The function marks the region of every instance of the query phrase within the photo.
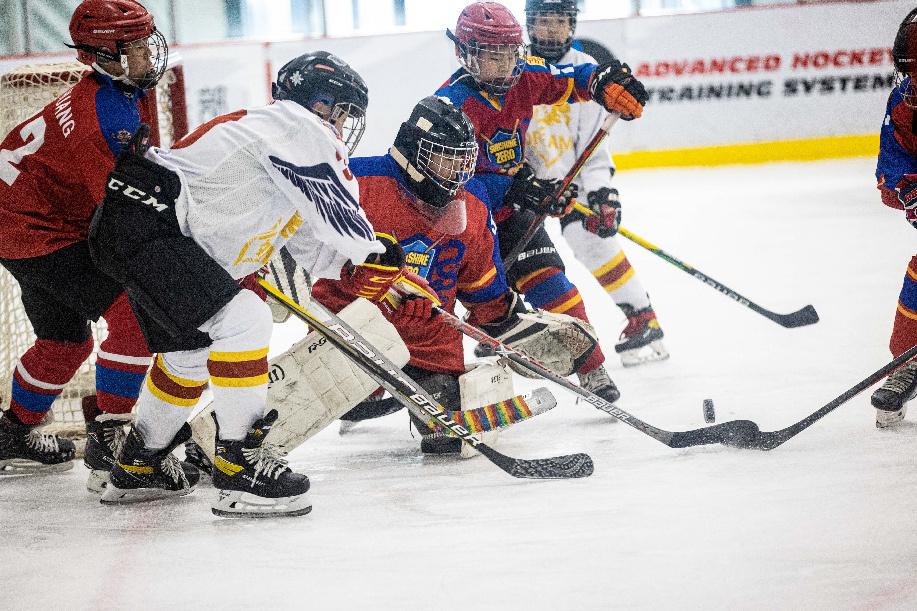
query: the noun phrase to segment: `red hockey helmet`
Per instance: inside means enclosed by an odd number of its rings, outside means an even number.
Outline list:
[[[457,54],[462,65],[485,91],[499,95],[505,94],[520,77],[523,69],[526,52],[523,42],[521,26],[509,10],[504,6],[495,2],[476,2],[463,9],[457,21],[455,33],[447,30],[447,36],[456,44]]]
[[[917,108],[917,92],[915,92],[914,79],[917,74],[917,9],[913,9],[904,19],[899,27],[893,46],[892,51],[896,80],[896,86],[901,86],[905,76],[911,76],[906,86],[902,91],[905,104],[912,108]]]
[[[153,17],[142,5],[134,0],[83,0],[75,10],[68,27],[81,63],[91,65],[99,59],[121,63],[126,79],[138,87],[145,88],[153,87],[165,71],[168,59],[168,47],[162,34],[156,29]],[[150,47],[152,68],[147,74],[137,77],[129,76],[125,51],[128,44],[144,40]]]

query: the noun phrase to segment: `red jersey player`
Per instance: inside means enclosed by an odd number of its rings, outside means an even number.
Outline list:
[[[540,180],[525,162],[524,139],[535,105],[596,100],[608,111],[617,113],[627,120],[641,116],[647,96],[642,84],[634,78],[627,66],[615,61],[603,65],[553,66],[540,58],[526,57],[521,27],[507,8],[495,2],[476,2],[465,8],[458,18],[455,33],[446,31],[454,43],[461,66],[436,93],[447,97],[467,114],[474,125],[479,146],[477,172],[491,190],[505,193],[504,205],[492,211],[497,223],[501,255],[506,256],[525,233],[537,213],[561,215],[567,211],[569,197],[576,197],[575,188],[553,200],[559,181]],[[512,287],[523,293],[532,305],[553,312],[568,314],[589,322],[579,291],[565,276],[563,264],[545,230],[541,227],[515,262],[506,262],[511,268],[506,277]],[[581,385],[612,403],[621,395],[603,367],[604,356],[598,348],[577,372]]]
[[[917,124],[917,93],[914,82],[917,71],[917,9],[913,9],[905,18],[899,28],[892,50],[896,74],[896,85],[890,94],[880,139],[880,147],[876,175],[883,202],[892,207],[904,210],[908,221],[917,229],[917,134],[914,129]],[[917,394],[917,361],[911,360],[890,375],[882,386],[874,392],[871,398],[872,405],[877,409],[876,426],[882,429],[901,421],[906,413],[906,403]],[[917,344],[917,255],[910,261],[899,298],[890,344],[891,353],[896,357]]]
[[[492,196],[481,182],[471,178],[477,152],[473,127],[465,115],[447,100],[431,96],[420,101],[400,129],[387,156],[351,159],[350,168],[359,183],[361,205],[376,230],[396,236],[405,252],[407,267],[427,281],[449,312],[459,300],[470,311],[470,322],[542,361],[563,375],[570,375],[580,359],[586,359],[597,343],[577,319],[544,313],[529,315],[521,300],[506,286],[501,258],[496,247],[495,229],[488,204]],[[392,320],[410,352],[410,362],[404,370],[433,394],[442,393],[443,404],[459,404],[459,376],[466,372],[460,332],[430,315],[431,301],[419,298],[401,307]],[[313,297],[337,311],[354,299],[338,282],[320,281],[314,285]],[[437,436],[417,419],[415,424],[423,435],[422,450],[427,453],[450,453],[459,451],[460,439]],[[566,351],[555,334],[561,328],[582,338],[581,347]],[[354,409],[372,417],[390,412],[375,413],[366,402]]]
[[[144,89],[153,87],[166,69],[168,50],[164,39],[155,26],[152,14],[134,0],[85,0],[75,9],[69,27],[79,61],[93,68],[72,88],[16,128],[0,143],[0,262],[20,283],[24,308],[38,338],[16,364],[9,404],[0,421],[0,472],[58,470],[71,467],[74,448],[70,441],[32,431],[94,347],[88,321],[106,318],[110,332],[98,355],[96,382],[98,396],[83,399],[88,433],[86,465],[93,470],[88,486],[100,492],[113,462],[112,450],[135,401],[151,357],[120,286],[97,270],[90,258],[86,241],[91,216],[105,193],[106,178],[123,146],[142,121],[150,122],[143,105]]]

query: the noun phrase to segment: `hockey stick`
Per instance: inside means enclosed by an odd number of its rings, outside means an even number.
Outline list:
[[[899,367],[917,355],[917,344],[867,377],[810,415],[796,423],[781,430],[770,432],[758,431],[756,435],[748,439],[740,447],[748,449],[771,450],[781,445],[801,432]]]
[[[758,425],[749,420],[736,420],[699,429],[677,432],[670,432],[651,425],[606,401],[602,398],[558,375],[528,356],[517,351],[438,306],[434,306],[434,311],[445,318],[447,323],[469,337],[488,347],[496,354],[507,358],[544,378],[564,387],[582,397],[593,406],[643,433],[672,448],[683,448],[701,445],[716,444],[739,448],[747,448],[750,440],[754,440],[760,431]]]
[[[792,328],[816,324],[819,320],[819,316],[812,305],[807,305],[800,309],[788,314],[779,314],[762,307],[684,262],[667,253],[658,247],[623,227],[619,227],[617,233],[632,241],[733,300],[746,307],[786,328]],[[573,209],[587,216],[595,214],[592,210],[578,202],[574,202]]]
[[[624,228],[620,226],[618,233],[682,270],[709,286],[740,304],[786,328],[792,328],[814,324],[819,321],[819,316],[812,305],[807,305],[797,311],[786,314],[779,314],[762,307],[710,277],[688,264],[672,256],[656,246]],[[574,208],[579,211],[588,210],[591,214],[591,210],[580,205]]]
[[[401,398],[406,407],[423,421],[432,416],[445,430],[469,444],[505,472],[514,477],[538,479],[587,477],[593,473],[594,467],[591,457],[582,453],[549,458],[528,460],[512,458],[499,452],[487,445],[449,417],[448,412],[416,382],[404,373],[341,319],[316,302],[311,302],[312,312],[296,303],[264,279],[259,279],[259,284],[272,296],[288,307],[297,317],[320,333],[391,393]]]
[[[451,419],[462,424],[468,431],[474,434],[507,428],[551,410],[557,405],[556,397],[546,388],[540,386],[529,393],[516,395],[510,398],[485,405],[474,409],[449,411],[448,414]],[[374,402],[374,407],[379,413],[369,418],[356,420],[340,419],[346,422],[359,422],[389,415],[401,409],[403,403],[393,397],[386,397]],[[445,432],[434,418],[427,416],[426,424],[433,429]]]
[[[578,175],[589,159],[597,149],[611,129],[620,117],[618,113],[611,113],[606,118],[596,133],[587,144],[562,181],[561,186],[555,191],[554,198],[560,197]],[[505,271],[508,272],[515,264],[520,254],[527,246],[543,223],[547,215],[541,214],[535,217],[526,231],[516,244],[504,259]]]

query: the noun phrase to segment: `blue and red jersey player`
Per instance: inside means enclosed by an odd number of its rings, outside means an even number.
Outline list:
[[[626,119],[639,118],[647,97],[642,85],[632,75],[628,67],[616,61],[601,65],[554,66],[539,58],[525,56],[521,27],[507,8],[497,2],[476,2],[463,9],[457,21],[455,33],[446,32],[455,45],[461,67],[435,92],[462,109],[474,125],[479,146],[477,176],[496,197],[492,212],[498,227],[501,256],[507,256],[526,232],[537,214],[564,215],[576,193],[573,187],[558,198],[553,197],[561,181],[539,180],[525,161],[525,135],[536,105],[594,100]],[[585,306],[577,289],[566,276],[563,264],[545,230],[540,228],[515,262],[506,261],[508,282],[534,306],[553,312],[567,314],[588,322]],[[604,355],[597,349],[577,372],[582,386],[614,402],[621,395],[603,367]]]
[[[917,9],[913,9],[905,18],[899,28],[892,51],[896,75],[896,85],[889,96],[885,118],[880,134],[880,146],[876,174],[883,204],[905,211],[906,219],[917,229],[917,93],[913,79],[917,74]],[[876,427],[884,428],[902,420],[906,410],[906,402],[917,394],[917,361],[911,360],[890,375],[882,386],[873,393],[871,400],[877,411]],[[897,357],[917,344],[917,256],[913,256],[908,266],[899,298],[889,345],[892,354]]]
[[[108,173],[114,168],[116,157],[142,122],[150,123],[156,108],[143,89],[153,87],[165,71],[168,49],[149,12],[134,0],[85,0],[75,10],[69,27],[79,61],[93,68],[77,84],[11,131],[0,145],[0,264],[15,277],[21,288],[23,306],[38,338],[16,363],[9,409],[0,420],[0,472],[18,458],[29,459],[27,470],[57,470],[72,466],[73,445],[69,441],[32,431],[94,348],[88,321],[105,317],[110,333],[99,349],[96,373],[97,395],[83,399],[88,432],[87,466],[94,460],[104,431],[124,422],[136,400],[151,356],[122,289],[96,268],[90,257],[86,240],[92,215],[104,196]],[[95,420],[101,411],[117,416],[103,425]]]

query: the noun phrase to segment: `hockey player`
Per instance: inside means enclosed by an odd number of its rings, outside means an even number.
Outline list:
[[[575,196],[575,188],[554,199],[558,182],[538,179],[529,165],[524,161],[526,132],[535,106],[561,101],[582,102],[595,98],[608,112],[616,112],[628,120],[640,117],[647,95],[641,83],[635,79],[626,65],[615,62],[600,66],[592,64],[559,67],[547,65],[542,58],[525,57],[521,26],[504,6],[494,2],[476,2],[465,8],[459,16],[454,34],[448,31],[461,66],[436,93],[447,97],[468,115],[475,127],[479,150],[476,172],[494,189],[506,192],[505,205],[493,212],[498,228],[501,256],[506,256],[526,231],[536,214],[562,215],[568,211],[570,197]],[[507,279],[533,306],[588,321],[580,293],[564,274],[564,266],[545,230],[541,228],[509,271]],[[597,348],[577,371],[580,382],[585,388],[613,402],[621,395],[603,367],[604,355]]]
[[[272,325],[270,309],[254,292],[240,288],[236,281],[256,272],[283,244],[311,277],[338,277],[345,266],[342,281],[350,291],[378,300],[403,272],[393,239],[377,238],[359,205],[356,182],[348,167],[348,147],[360,138],[368,99],[365,83],[345,62],[323,51],[297,57],[280,69],[272,105],[220,116],[199,127],[169,151],[152,148],[143,157],[133,150],[123,156],[109,179],[106,198],[96,214],[90,240],[93,256],[101,268],[124,285],[152,350],[159,352],[140,395],[136,420],[121,451],[102,502],[117,503],[190,493],[198,471],[178,468],[170,451],[190,437],[189,411],[198,402],[208,381],[214,397],[217,442],[213,485],[220,491],[212,510],[216,515],[301,515],[311,510],[308,477],[292,472],[270,446],[262,443],[278,413],[266,410],[267,354]]]
[[[889,96],[885,118],[880,134],[880,147],[876,175],[883,203],[893,208],[904,210],[906,219],[917,229],[917,110],[917,93],[914,82],[917,72],[917,8],[905,17],[898,30],[892,50],[897,83]],[[917,361],[911,360],[890,375],[883,385],[872,394],[871,403],[876,409],[876,426],[883,429],[904,419],[908,402],[917,394]],[[917,255],[910,260],[899,299],[889,346],[895,358],[917,344]]]
[[[467,117],[447,99],[431,96],[421,100],[401,126],[388,155],[352,159],[351,166],[359,184],[361,202],[375,229],[398,237],[411,271],[425,279],[437,294],[445,310],[452,312],[457,300],[467,307],[472,324],[524,351],[566,376],[596,348],[596,340],[579,320],[567,316],[545,313],[529,314],[521,299],[507,287],[488,203],[494,197],[479,180],[471,180],[478,151],[474,129]],[[431,314],[431,300],[420,298],[406,301],[392,320],[410,352],[410,362],[403,370],[446,404],[458,405],[463,398],[458,391],[465,368],[461,333]],[[460,448],[460,439],[438,435],[423,423],[411,417],[422,434],[421,450],[427,454],[456,453]],[[350,292],[341,282],[320,281],[314,285],[313,297],[336,311],[351,301]],[[371,402],[356,407],[367,416],[385,415],[373,412]]]
[[[625,367],[649,361],[665,359],[669,356],[662,342],[663,333],[647,294],[615,236],[621,219],[621,208],[618,191],[612,185],[615,168],[607,151],[603,148],[591,156],[575,181],[580,195],[595,214],[589,218],[576,210],[560,218],[561,232],[575,256],[592,274],[628,319],[615,348]],[[539,179],[561,180],[605,120],[606,112],[596,103],[571,104],[562,101],[550,106],[537,106],[527,134],[527,159]],[[593,57],[572,47],[577,20],[577,4],[575,0],[526,0],[525,12],[531,52],[551,64],[572,65],[596,63]]]
[[[86,241],[90,219],[105,190],[106,177],[127,139],[150,115],[146,89],[154,86],[166,69],[168,50],[164,39],[155,26],[153,16],[134,0],[84,0],[74,11],[69,27],[79,61],[93,68],[73,87],[13,130],[0,145],[0,263],[19,281],[22,303],[38,339],[19,359],[14,373],[11,396],[0,422],[0,473],[61,470],[72,467],[73,442],[33,430],[47,416],[50,406],[94,348],[89,323],[104,316],[110,332],[101,345],[96,366],[96,396],[84,397],[83,408],[88,434],[85,463],[91,470],[88,487],[99,492],[113,463],[113,447],[119,445],[151,357],[121,287],[99,271],[91,261]]]

